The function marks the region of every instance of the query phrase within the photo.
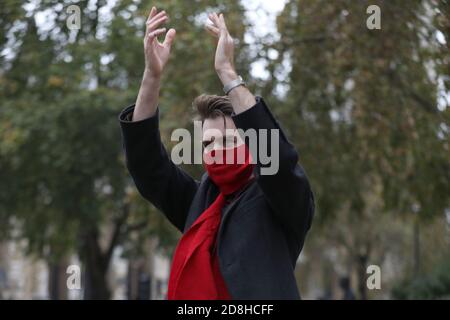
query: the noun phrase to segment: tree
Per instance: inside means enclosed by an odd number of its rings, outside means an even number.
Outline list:
[[[0,26],[7,37],[0,39],[0,49],[10,48],[8,58],[2,60],[0,126],[0,163],[2,170],[0,203],[1,235],[5,238],[12,236],[7,231],[18,230],[20,237],[28,240],[30,254],[45,257],[54,270],[60,269],[68,254],[76,252],[83,263],[84,295],[86,299],[110,298],[111,294],[106,278],[114,250],[120,245],[124,246],[127,255],[139,254],[138,245],[147,237],[159,237],[161,246],[170,253],[178,236],[156,209],[141,201],[125,167],[117,116],[121,109],[135,101],[144,66],[142,38],[145,20],[150,9],[147,1],[119,1],[112,7],[105,1],[81,2],[81,30],[69,30],[66,25],[68,1],[55,1],[42,2],[27,6],[15,1],[6,4],[6,15],[0,17]],[[243,11],[238,2],[223,8],[219,1],[197,1],[195,6],[184,1],[159,1],[151,4],[167,11],[171,18],[171,25],[178,30],[162,93],[161,110],[163,137],[168,142],[170,129],[186,125],[191,119],[189,107],[194,97],[202,92],[213,92],[221,88],[213,67],[215,45],[202,27],[201,19],[208,10],[223,10],[230,22],[234,36],[242,41],[245,26],[242,22]],[[44,27],[37,25],[35,17],[46,12],[50,15]],[[236,62],[239,69],[247,65],[243,50]],[[190,172],[199,175],[199,167]]]
[[[284,105],[276,111],[300,151],[300,159],[311,179],[317,202],[316,227],[333,224],[333,229],[343,228],[349,240],[361,230],[369,230],[371,221],[384,214],[402,216],[406,222],[419,223],[442,215],[449,206],[450,182],[448,156],[448,108],[438,107],[439,78],[443,75],[438,66],[448,59],[448,51],[438,50],[435,39],[437,29],[432,23],[436,7],[436,1],[419,1],[412,3],[400,1],[375,1],[382,11],[382,30],[370,30],[366,28],[366,2],[331,1],[289,1],[276,21],[281,35],[280,41],[266,43],[266,51],[277,50],[279,57],[270,63],[271,76],[265,89],[276,95],[278,82],[288,90],[274,105]],[[368,247],[362,251],[355,246],[352,261],[359,261],[360,297],[366,298],[365,287],[362,283],[367,262],[371,259],[369,248],[382,246],[382,242],[366,233],[362,236]],[[381,208],[367,216],[371,199],[367,194],[378,195],[373,189],[381,184],[381,192],[378,196],[382,204]],[[343,211],[352,223],[338,224]],[[447,10],[444,4],[438,12],[442,23]],[[320,237],[329,235],[326,230],[311,232]]]

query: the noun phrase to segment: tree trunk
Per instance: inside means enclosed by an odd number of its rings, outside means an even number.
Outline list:
[[[130,300],[137,300],[138,292],[138,271],[137,262],[136,258],[132,257],[131,256],[128,260],[127,282],[127,299]]]
[[[417,220],[414,222],[413,239],[413,272],[415,276],[419,276],[421,269],[421,263],[420,250],[421,252],[420,243],[420,228],[419,223]]]
[[[107,300],[111,298],[111,292],[108,284],[107,277],[107,271],[98,264],[94,263],[91,261],[86,261],[84,265],[85,268],[84,272],[85,276],[84,285],[84,300]]]
[[[107,280],[107,276],[109,265],[109,259],[102,251],[98,242],[98,231],[95,229],[91,229],[83,235],[83,245],[81,249],[80,256],[82,259],[84,267],[84,300],[105,300],[111,298],[111,292]]]
[[[48,283],[48,288],[49,296],[50,300],[67,300],[68,297],[67,278],[66,270],[68,265],[67,259],[63,258],[58,261],[54,262],[49,262],[48,265],[49,272]]]
[[[367,294],[366,275],[367,277],[366,270],[367,266],[368,256],[367,254],[359,254],[357,258],[357,262],[358,284],[358,288],[359,298],[362,300],[367,300]]]
[[[129,204],[125,201],[122,214],[119,218],[115,219],[114,224],[111,230],[111,237],[105,250],[102,250],[100,243],[100,234],[98,225],[93,225],[87,228],[80,234],[81,238],[80,255],[84,265],[84,300],[103,300],[110,299],[112,295],[108,282],[108,272],[110,263],[114,250],[121,240],[123,227],[129,214]]]

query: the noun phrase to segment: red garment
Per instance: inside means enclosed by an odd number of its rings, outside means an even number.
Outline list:
[[[177,245],[172,264],[168,287],[168,300],[227,300],[231,299],[224,280],[220,272],[217,252],[214,248],[221,219],[221,212],[226,200],[226,196],[240,190],[249,180],[252,174],[254,166],[251,162],[250,153],[246,145],[243,144],[232,149],[225,149],[224,152],[214,150],[206,154],[204,158],[205,167],[211,180],[219,187],[220,193],[214,202],[204,211],[184,234]],[[231,157],[233,163],[228,163]]]

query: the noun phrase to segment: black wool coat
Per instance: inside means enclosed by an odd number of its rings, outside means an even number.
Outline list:
[[[298,154],[271,113],[262,97],[256,96],[257,103],[249,109],[232,117],[236,127],[244,130],[251,129],[279,129],[279,171],[273,175],[261,175],[262,165],[258,159],[254,171],[255,179],[223,209],[218,235],[217,247],[221,272],[233,299],[301,299],[294,275],[294,270],[314,215],[314,197],[307,177],[302,166],[298,164]],[[119,116],[127,167],[141,195],[156,206],[180,232],[185,232],[206,208],[210,206],[220,192],[206,172],[198,182],[171,161],[167,152],[161,141],[159,129],[159,111],[152,117],[134,122],[129,121],[134,109],[134,104],[123,110]]]

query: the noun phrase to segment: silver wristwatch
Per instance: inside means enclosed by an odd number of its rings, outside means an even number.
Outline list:
[[[242,77],[240,76],[238,76],[238,78],[234,80],[233,80],[224,86],[223,90],[227,96],[232,89],[233,89],[238,86],[243,85],[245,86],[245,82],[244,82]]]

